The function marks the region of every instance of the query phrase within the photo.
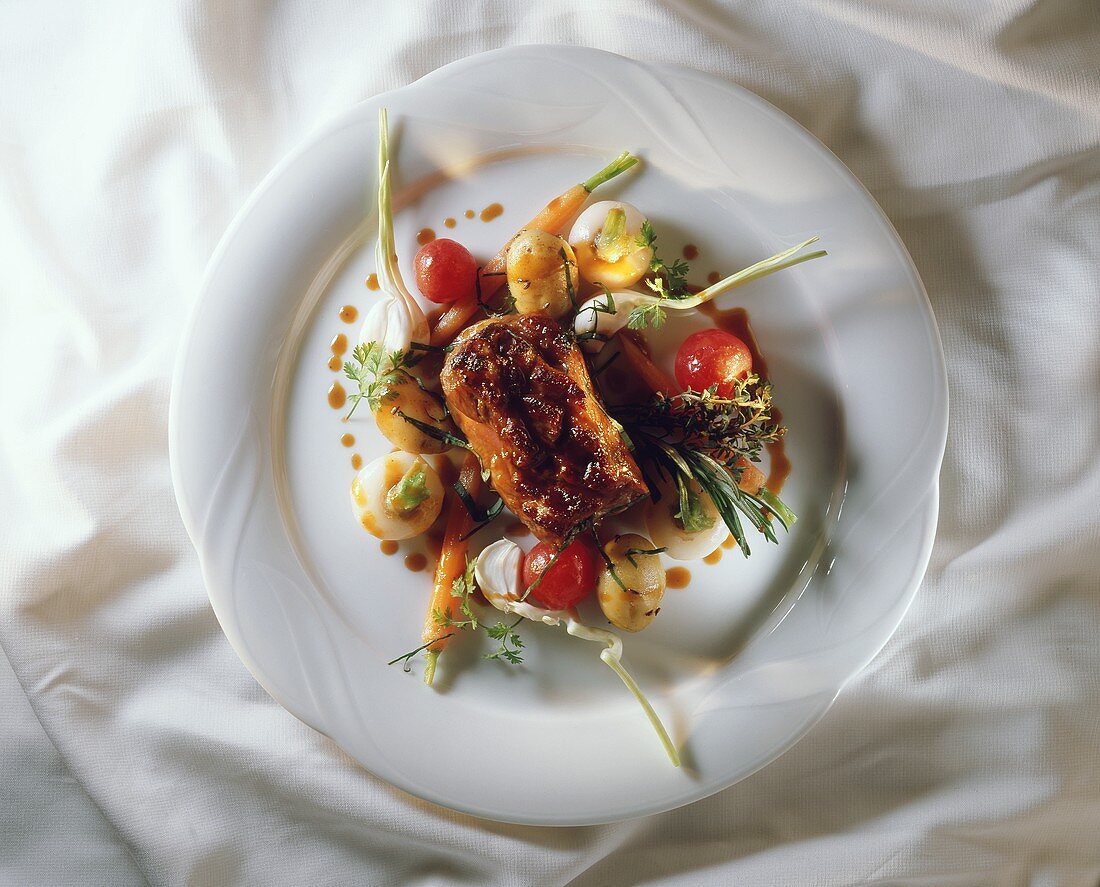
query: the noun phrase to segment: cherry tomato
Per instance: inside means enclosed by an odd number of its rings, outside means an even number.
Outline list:
[[[524,588],[528,588],[542,576],[541,580],[530,594],[530,598],[543,607],[556,610],[565,609],[575,605],[593,592],[602,564],[600,556],[591,542],[584,538],[576,540],[566,547],[552,564],[556,551],[554,547],[544,543],[537,544],[524,558],[523,577]]]
[[[477,272],[477,264],[471,253],[463,245],[453,240],[444,238],[431,241],[420,248],[414,259],[415,281],[421,293],[434,303],[446,303],[474,297]]]
[[[675,376],[680,386],[701,392],[713,385],[717,385],[717,394],[727,396],[733,392],[735,382],[749,373],[752,368],[752,355],[747,345],[738,337],[719,329],[707,329],[691,334],[680,347],[675,360]]]

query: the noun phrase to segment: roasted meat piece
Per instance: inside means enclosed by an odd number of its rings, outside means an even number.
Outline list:
[[[491,483],[508,507],[525,523],[540,541],[559,546],[579,523],[621,510],[648,493],[639,469],[613,423],[598,400],[582,356],[572,337],[544,313],[488,319],[460,334],[446,358],[440,378],[446,400],[456,422],[491,475]]]

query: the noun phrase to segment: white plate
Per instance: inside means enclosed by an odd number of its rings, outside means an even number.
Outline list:
[[[498,820],[562,825],[601,822],[664,810],[711,794],[767,764],[807,731],[843,686],[885,644],[911,601],[929,557],[937,515],[937,475],[946,439],[947,393],[941,348],[929,304],[907,253],[881,211],[841,163],[799,126],[753,94],[703,74],[578,48],[522,46],[455,62],[410,86],[358,105],[274,169],[221,240],[179,356],[173,391],[170,434],[175,487],[218,618],[242,659],[272,696],[385,780],[436,803]],[[346,493],[353,473],[339,436],[351,429],[366,460],[387,450],[365,411],[345,427],[327,404],[329,341],[337,332],[358,333],[336,317],[341,305],[369,306],[375,216],[363,217],[374,185],[377,108],[388,105],[396,152],[397,245],[407,273],[420,227],[432,227],[487,257],[544,202],[627,147],[645,156],[645,169],[605,188],[647,210],[668,254],[690,240],[700,248],[694,277],[736,269],[817,233],[831,255],[738,290],[719,303],[746,305],[769,362],[795,468],[783,496],[802,518],[778,547],[757,539],[748,562],[729,551],[719,565],[690,564],[695,579],[686,591],[668,591],[661,616],[646,633],[626,638],[626,659],[684,751],[685,767],[673,770],[633,700],[590,645],[549,627],[524,626],[527,661],[521,668],[479,660],[477,642],[465,636],[444,655],[435,692],[387,661],[417,645],[430,574],[411,574],[353,522]],[[499,200],[505,213],[490,224],[462,216]],[[703,321],[688,318],[669,325],[676,338]]]

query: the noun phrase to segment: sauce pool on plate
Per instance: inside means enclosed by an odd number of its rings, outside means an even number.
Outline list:
[[[327,398],[330,407],[337,410],[342,408],[346,402],[346,392],[339,381],[334,381],[328,390]]]
[[[369,291],[378,291],[380,287],[377,275],[376,273],[371,273],[366,280],[366,286]]]
[[[344,322],[350,324],[354,322],[358,316],[358,309],[351,305],[345,305],[340,309],[339,314],[340,319]]]
[[[668,588],[681,589],[687,587],[690,581],[691,577],[690,571],[684,567],[672,567],[666,571],[666,583]]]
[[[436,239],[436,235],[434,230],[430,228],[423,228],[418,233],[416,239],[418,244],[422,246],[428,244]]]
[[[481,221],[485,222],[489,222],[500,216],[503,212],[503,206],[499,203],[494,202],[485,207],[480,214]]]

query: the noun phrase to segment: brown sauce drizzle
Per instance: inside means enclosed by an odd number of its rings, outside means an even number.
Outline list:
[[[712,284],[717,283],[721,278],[720,274],[716,271],[713,271],[708,274],[707,279],[707,283]]]
[[[367,277],[366,285],[367,289],[373,291],[378,291],[380,287],[379,281],[376,273],[372,273]]]
[[[752,355],[754,371],[763,378],[769,378],[767,363],[760,349],[750,324],[747,311],[743,308],[720,309],[711,301],[700,306],[699,310],[714,321],[716,326],[736,336],[746,343]],[[765,484],[773,493],[778,494],[791,470],[791,463],[786,454],[784,438],[766,445],[770,458],[769,472]],[[772,419],[777,423],[782,424],[782,413],[773,404]]]
[[[348,344],[347,336],[343,333],[339,333],[331,341],[330,346],[333,356],[340,358],[346,353]]]
[[[427,564],[427,558],[424,554],[417,552],[405,556],[404,561],[405,567],[412,572],[420,572],[424,570]]]
[[[731,549],[735,547],[737,543],[735,539],[731,533],[722,544],[722,548]]]
[[[499,203],[494,202],[485,207],[480,214],[481,221],[485,222],[489,222],[500,216],[503,212],[503,206]]]
[[[472,209],[467,209],[463,214],[465,218],[469,219],[473,219],[477,213]]]
[[[341,444],[345,447],[350,447],[354,445],[355,441],[355,437],[350,433],[346,433],[341,436],[340,440]]]
[[[451,217],[444,218],[444,226],[448,228],[452,228],[456,227],[457,222],[455,218]]]
[[[436,235],[434,230],[430,228],[423,228],[418,233],[416,239],[418,244],[422,246],[428,244],[436,239]]]
[[[380,542],[380,550],[384,555],[389,556],[393,555],[399,550],[399,546],[396,541],[388,540]]]
[[[681,589],[687,587],[690,581],[691,577],[690,571],[686,568],[682,567],[674,567],[666,570],[666,584],[668,588]]]
[[[528,527],[521,522],[516,521],[507,525],[505,529],[505,534],[511,536],[519,538],[530,535],[530,531]]]
[[[721,548],[719,547],[703,558],[704,563],[711,565],[717,564],[721,560],[723,552]]]
[[[353,305],[345,305],[340,309],[339,314],[340,319],[344,322],[350,324],[354,322],[358,316],[358,311]]]
[[[339,371],[342,365],[341,356],[333,355],[329,360],[327,364],[329,370],[335,372]]]
[[[352,455],[351,460],[351,464],[353,469],[357,471],[362,467],[363,462],[362,457],[360,454],[357,453]]]
[[[328,390],[327,398],[330,406],[334,409],[341,409],[344,405],[346,401],[346,394],[345,390],[339,381],[334,381]]]
[[[683,258],[689,261],[693,260],[698,257],[699,251],[696,245],[689,243],[684,246],[682,252]]]

